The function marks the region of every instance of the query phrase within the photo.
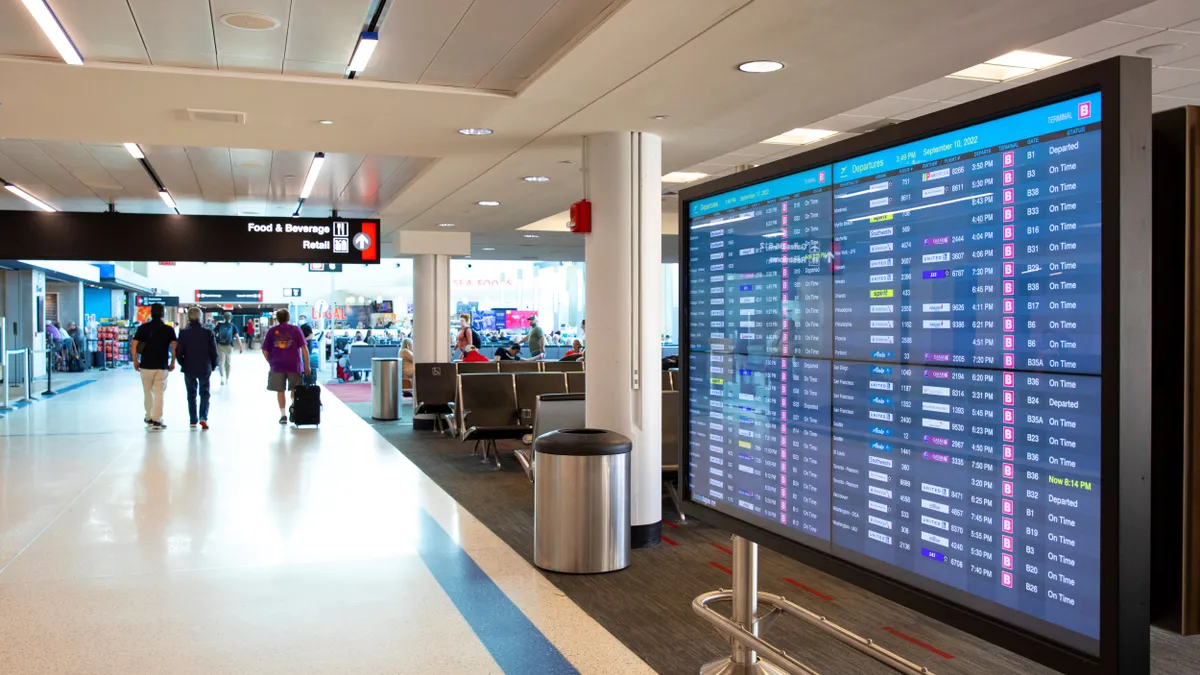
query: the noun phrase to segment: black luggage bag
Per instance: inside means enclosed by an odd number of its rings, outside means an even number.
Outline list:
[[[320,399],[320,387],[313,385],[302,385],[295,388],[295,396],[290,411],[290,422],[297,426],[308,425],[320,425],[321,404]]]

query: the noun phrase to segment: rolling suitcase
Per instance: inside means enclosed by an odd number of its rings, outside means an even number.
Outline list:
[[[321,409],[320,396],[320,387],[313,385],[301,385],[295,389],[295,396],[290,411],[290,422],[297,426],[308,425],[319,426]]]

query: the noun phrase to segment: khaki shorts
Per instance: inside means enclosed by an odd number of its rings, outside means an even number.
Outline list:
[[[282,392],[294,389],[302,384],[303,375],[300,373],[278,372],[269,372],[267,388],[269,391]]]

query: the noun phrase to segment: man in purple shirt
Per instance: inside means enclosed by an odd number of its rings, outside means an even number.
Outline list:
[[[310,374],[309,357],[306,342],[301,329],[289,323],[290,315],[287,309],[280,309],[275,313],[278,324],[267,331],[262,342],[262,351],[270,367],[267,389],[276,392],[280,415],[279,424],[284,425],[288,424],[286,397],[285,392],[291,390],[294,398],[295,388],[301,385],[303,375]]]

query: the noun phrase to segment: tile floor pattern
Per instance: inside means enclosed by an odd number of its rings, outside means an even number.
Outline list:
[[[181,375],[173,372],[168,383],[165,433],[143,430],[140,382],[131,370],[86,375],[98,381],[0,417],[0,672],[27,675],[78,673],[105,675],[197,674],[638,673],[653,672],[496,536],[477,521],[335,397],[326,394],[320,429],[279,427],[273,397],[265,389],[265,364],[253,353],[235,359],[232,386],[214,385],[210,432],[189,430]]]

